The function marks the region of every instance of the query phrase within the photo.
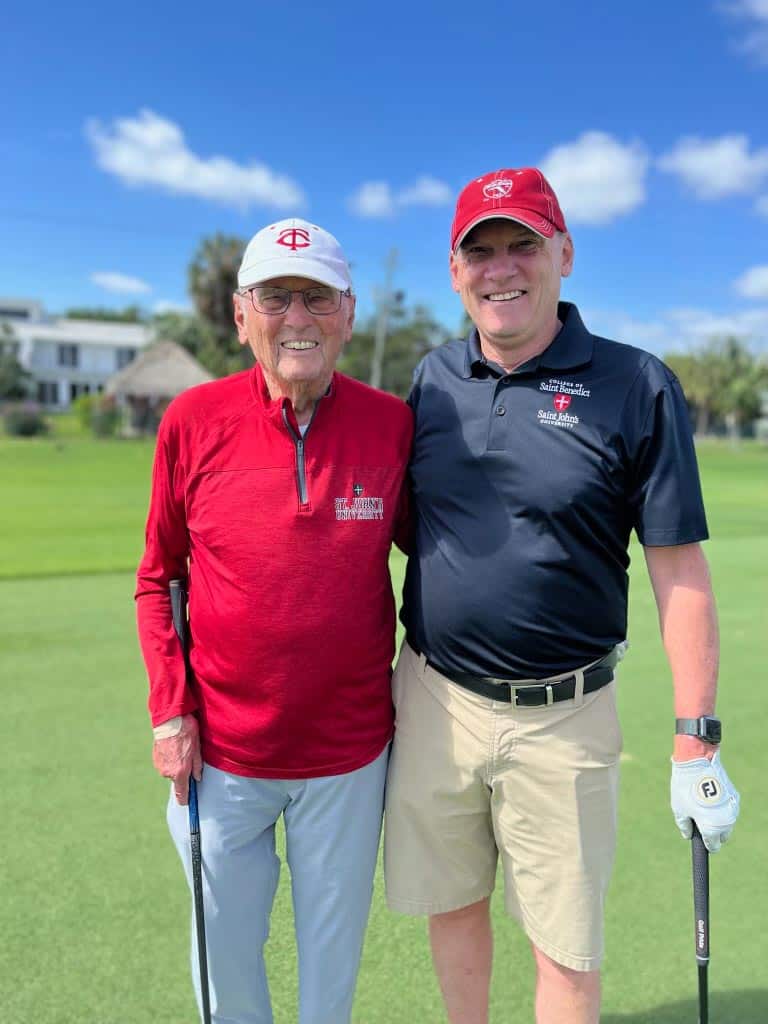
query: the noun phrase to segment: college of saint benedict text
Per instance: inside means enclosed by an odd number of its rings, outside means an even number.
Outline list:
[[[382,520],[384,512],[383,497],[367,497],[355,496],[354,498],[338,497],[334,499],[336,519],[340,521],[361,520]]]
[[[538,388],[542,391],[549,392],[560,392],[569,395],[573,395],[586,398],[590,397],[591,393],[591,389],[586,389],[583,385],[558,379],[549,379],[551,380],[541,382]]]

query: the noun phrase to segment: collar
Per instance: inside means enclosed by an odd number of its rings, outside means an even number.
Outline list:
[[[515,374],[535,372],[541,368],[562,370],[573,369],[589,363],[592,357],[594,342],[593,336],[586,328],[575,305],[567,302],[559,302],[558,307],[558,317],[562,323],[562,328],[544,351],[521,365],[514,372]],[[475,327],[467,340],[463,378],[468,379],[474,377],[483,378],[491,374],[495,376],[506,376],[506,372],[498,364],[488,361],[482,352],[477,328]]]
[[[251,372],[251,389],[257,406],[267,418],[280,429],[284,431],[283,408],[294,430],[298,433],[298,426],[292,404],[288,398],[284,397],[273,399],[270,395],[260,363],[256,363]],[[313,421],[322,410],[332,403],[337,393],[337,380],[338,374],[334,371],[328,388],[317,402]]]

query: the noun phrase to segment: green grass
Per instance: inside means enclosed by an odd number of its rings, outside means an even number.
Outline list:
[[[0,578],[11,578],[134,570],[141,552],[153,447],[150,441],[100,441],[84,438],[11,440],[0,441],[0,476],[3,498],[0,508]]]
[[[0,535],[0,655],[2,685],[3,823],[0,857],[0,1020],[5,1024],[191,1024],[195,1019],[188,977],[188,896],[163,819],[167,787],[152,771],[145,705],[146,680],[134,637],[133,570],[140,551],[152,449],[146,444],[72,440],[0,442],[3,501]],[[713,539],[707,547],[719,600],[723,645],[720,711],[725,723],[724,761],[742,793],[743,812],[732,843],[712,861],[712,1021],[761,1024],[768,1018],[763,927],[768,905],[763,878],[768,835],[768,804],[763,793],[764,659],[768,572],[768,449],[706,444],[699,451]],[[639,548],[633,548],[630,653],[621,670],[620,697],[627,758],[623,766],[620,839],[607,916],[607,957],[604,974],[604,1024],[684,1024],[696,1020],[689,847],[677,836],[668,807],[671,688],[657,633],[656,616]],[[391,915],[384,906],[379,873],[353,1020],[358,1024],[444,1021],[429,961],[424,921]],[[526,942],[497,906],[492,1021],[507,1024],[532,1021],[532,972]],[[295,959],[292,946],[288,876],[284,869],[274,914],[269,959],[276,1024],[296,1024]],[[393,575],[401,579],[403,559],[394,557]]]

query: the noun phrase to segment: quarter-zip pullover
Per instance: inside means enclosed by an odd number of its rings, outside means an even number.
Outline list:
[[[136,593],[140,639],[150,682],[149,706],[153,725],[194,710],[199,718],[204,761],[234,774],[270,778],[301,778],[350,772],[375,759],[392,735],[390,667],[394,651],[394,604],[388,567],[389,549],[395,537],[404,543],[407,527],[405,472],[413,433],[410,409],[400,400],[336,373],[303,438],[289,400],[271,400],[260,367],[189,390],[170,403],[158,433],[144,555],[139,567]],[[175,577],[188,578],[192,677],[188,682],[171,619],[167,582]]]

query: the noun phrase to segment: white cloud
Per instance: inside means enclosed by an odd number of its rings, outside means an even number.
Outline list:
[[[398,204],[402,206],[415,205],[428,205],[437,206],[450,204],[454,198],[453,190],[445,183],[430,176],[422,176],[412,185],[401,190],[397,197]]]
[[[738,293],[747,298],[758,299],[768,299],[768,265],[759,265],[748,269],[741,277],[737,279],[734,285]]]
[[[645,177],[648,165],[648,154],[639,142],[624,144],[608,134],[600,131],[589,131],[574,141],[557,146],[544,157],[539,166],[556,191],[568,223],[604,224],[632,211],[645,200]]]
[[[445,183],[429,175],[425,175],[396,193],[386,181],[373,181],[365,183],[350,197],[349,206],[352,211],[360,216],[370,218],[380,218],[391,217],[401,209],[409,206],[422,205],[431,206],[448,205],[453,201],[454,195],[453,190]]]
[[[141,279],[118,272],[105,271],[103,272],[94,272],[89,276],[92,282],[104,290],[120,294],[145,294],[152,291],[152,287]]]
[[[734,0],[729,6],[733,9],[735,13],[740,13],[746,16],[761,20],[768,22],[768,0]]]
[[[733,0],[720,5],[723,10],[746,23],[746,33],[737,46],[739,50],[754,58],[761,64],[768,64],[768,0]]]
[[[756,190],[768,175],[768,147],[749,152],[749,139],[744,134],[733,134],[711,139],[702,139],[694,136],[682,138],[670,152],[662,156],[658,161],[660,169],[677,175],[700,199],[715,199],[734,194],[748,194]]]
[[[585,319],[591,330],[598,334],[640,347],[661,356],[666,354],[693,351],[716,337],[733,336],[741,338],[755,351],[768,352],[768,307],[720,313],[694,308],[669,309],[661,312],[648,321],[632,317],[620,312],[605,310],[585,310]]]
[[[393,216],[395,209],[395,204],[390,186],[385,182],[376,181],[363,184],[349,200],[349,205],[352,211],[363,217],[378,218]]]
[[[130,186],[155,186],[175,194],[189,195],[246,208],[253,204],[283,209],[292,209],[303,206],[305,199],[302,189],[290,178],[277,174],[264,164],[256,163],[241,165],[223,156],[201,157],[189,150],[180,126],[145,108],[134,118],[117,119],[106,127],[96,120],[87,121],[86,133],[95,153],[98,165]]]

